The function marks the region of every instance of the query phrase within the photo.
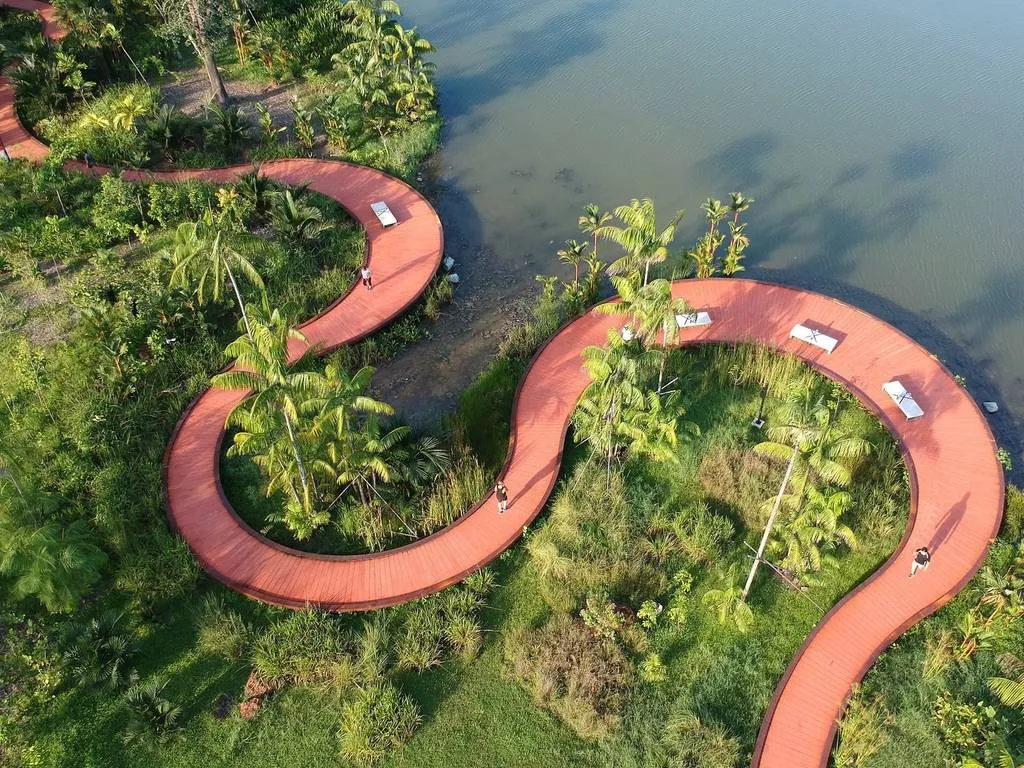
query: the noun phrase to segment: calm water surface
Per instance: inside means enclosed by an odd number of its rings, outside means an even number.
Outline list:
[[[447,120],[445,149],[438,162],[435,196],[464,287],[433,339],[381,371],[390,396],[408,411],[426,413],[447,405],[485,364],[517,302],[537,291],[534,274],[555,271],[552,244],[574,236],[578,209],[589,200],[610,208],[635,196],[652,196],[665,218],[678,207],[689,210],[680,246],[695,239],[702,199],[739,190],[758,199],[749,214],[752,242],[749,274],[813,288],[858,302],[910,332],[966,376],[973,391],[1010,409],[997,422],[1002,442],[1016,443],[1011,415],[1024,413],[1024,225],[1022,220],[1024,99],[1024,5],[1018,0],[863,0],[856,2],[781,0],[751,4],[654,0],[406,0],[405,14],[436,46],[442,110]]]

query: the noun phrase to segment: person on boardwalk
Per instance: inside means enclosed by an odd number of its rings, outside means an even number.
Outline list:
[[[366,265],[361,268],[360,273],[363,286],[367,288],[367,290],[372,290],[372,272],[368,265]]]
[[[915,551],[911,566],[910,577],[913,577],[918,570],[926,569],[930,562],[931,556],[927,547],[921,547]]]
[[[501,480],[498,480],[495,487],[495,493],[497,500],[499,514],[503,514],[508,509],[508,497],[507,488]]]
[[[92,155],[87,151],[83,155],[83,159],[86,164],[87,168],[90,169],[94,167],[95,161]]]

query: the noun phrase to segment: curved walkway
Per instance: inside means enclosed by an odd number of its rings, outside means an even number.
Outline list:
[[[896,552],[884,566],[844,598],[812,632],[780,682],[761,728],[753,763],[762,768],[818,768],[826,766],[837,723],[851,689],[881,652],[906,629],[948,601],[976,572],[1000,523],[1004,487],[991,432],[975,403],[933,356],[897,329],[847,304],[818,294],[753,281],[732,279],[676,282],[672,292],[713,317],[712,326],[684,331],[682,344],[751,342],[793,354],[850,389],[897,436],[913,485],[909,525]],[[402,548],[365,556],[321,556],[293,551],[266,539],[246,526],[227,503],[220,484],[218,465],[225,416],[247,393],[209,390],[188,406],[172,437],[165,460],[165,488],[169,519],[211,574],[237,591],[268,602],[295,607],[311,604],[334,610],[361,610],[400,603],[442,589],[495,558],[516,540],[543,507],[557,478],[569,419],[588,380],[578,354],[586,346],[604,343],[608,329],[621,325],[623,319],[590,313],[561,329],[534,358],[517,394],[512,418],[509,456],[503,474],[510,490],[510,512],[499,518],[492,496],[443,531]],[[436,271],[443,247],[440,223],[428,202],[406,185],[379,172],[347,164],[315,160],[286,160],[264,165],[267,175],[286,184],[311,181],[311,187],[340,201],[367,229],[369,260],[375,274],[375,292],[352,291],[301,328],[319,352],[354,341],[393,319],[415,300]],[[48,150],[16,123],[10,86],[0,81],[0,134],[13,155],[41,161]],[[926,412],[923,418],[908,422],[880,387],[890,379],[900,379]],[[795,323],[810,325],[840,340],[832,355],[788,338]],[[245,168],[129,176],[163,181],[193,178],[227,182]],[[911,581],[906,578],[912,550],[924,544],[933,551],[934,565]],[[367,208],[374,199],[386,199],[401,223],[384,231]],[[49,13],[49,6],[29,0],[0,0],[2,4]],[[50,18],[46,30],[58,33]]]

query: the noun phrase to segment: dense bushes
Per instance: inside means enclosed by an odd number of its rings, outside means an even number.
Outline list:
[[[600,738],[617,725],[633,675],[633,668],[614,639],[603,637],[581,622],[559,614],[541,628],[510,636],[505,647],[513,673],[530,690],[538,704],[551,708],[583,738]]]

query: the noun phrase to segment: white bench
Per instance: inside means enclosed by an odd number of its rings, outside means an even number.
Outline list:
[[[371,204],[371,208],[382,225],[386,228],[397,224],[397,220],[385,202],[379,201]]]
[[[883,384],[883,390],[889,395],[904,414],[908,420],[918,418],[924,415],[924,411],[914,399],[910,392],[908,392],[898,379]]]
[[[709,326],[713,323],[708,312],[700,311],[696,311],[691,313],[681,314],[676,314],[676,323],[679,328],[696,327]]]
[[[838,340],[798,323],[793,328],[790,333],[790,337],[806,342],[822,349],[831,354],[838,344]]]

